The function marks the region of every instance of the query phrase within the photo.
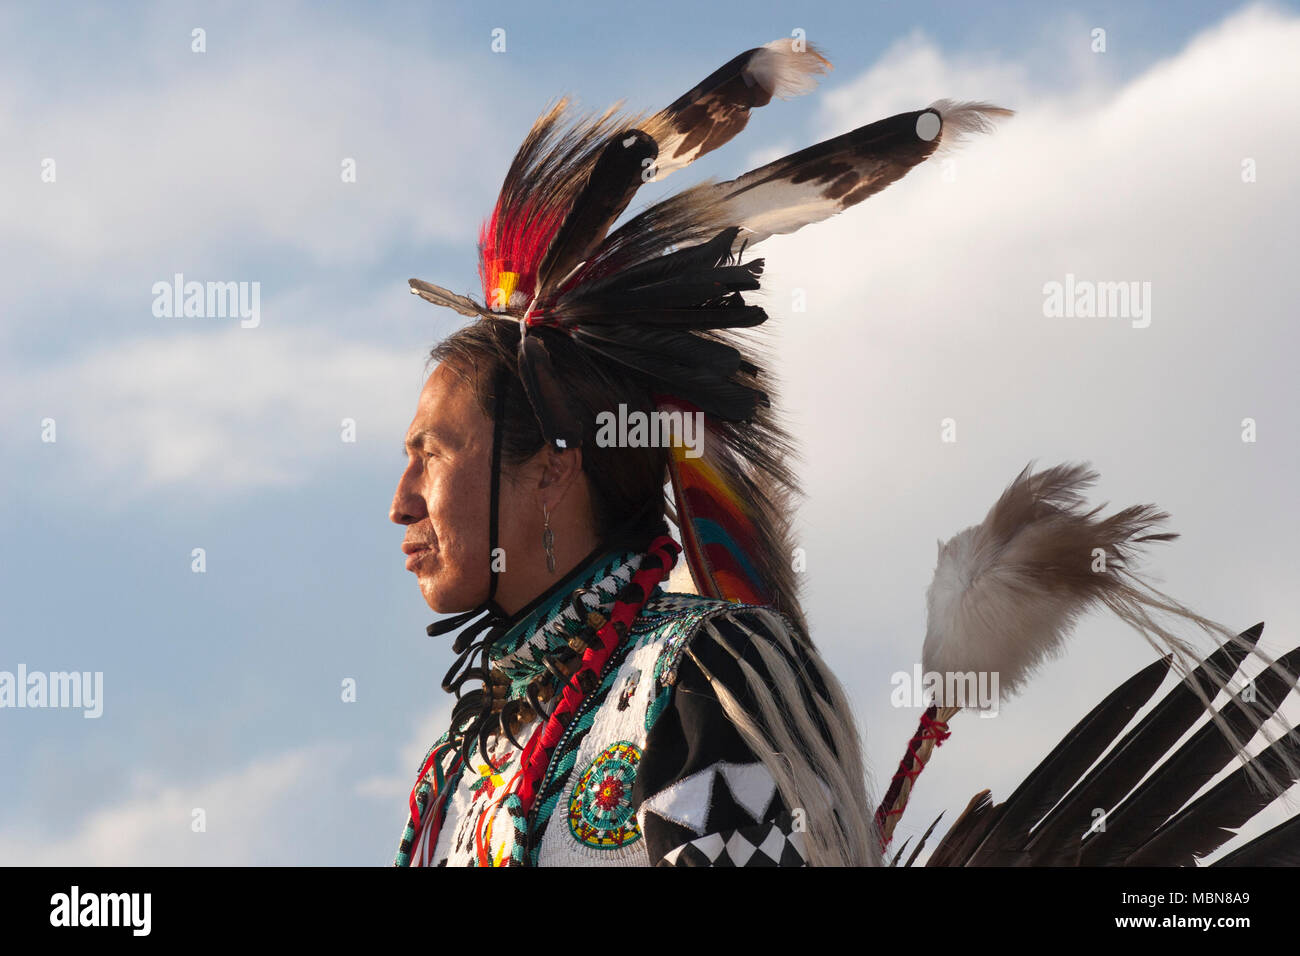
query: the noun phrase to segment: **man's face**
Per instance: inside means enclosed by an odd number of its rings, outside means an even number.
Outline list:
[[[390,520],[408,527],[402,549],[408,555],[407,568],[416,574],[425,600],[436,613],[452,613],[472,609],[486,599],[490,580],[489,524],[492,423],[477,405],[471,384],[445,364],[438,367],[426,382],[405,441],[408,463],[399,481],[390,512]]]

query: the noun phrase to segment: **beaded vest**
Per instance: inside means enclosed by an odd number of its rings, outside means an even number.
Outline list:
[[[394,865],[649,865],[632,791],[648,733],[670,702],[680,656],[699,625],[713,615],[738,608],[737,604],[693,595],[668,593],[656,586],[610,657],[556,744],[538,784],[530,813],[525,813],[511,784],[521,772],[522,747],[540,729],[537,719],[524,724],[512,742],[504,733],[489,737],[486,751],[477,741],[469,746],[467,760],[435,760],[418,783],[413,800],[422,817],[430,810],[434,821],[409,819]],[[538,677],[555,670],[555,658],[586,626],[573,603],[574,592],[583,592],[583,607],[606,614],[645,556],[634,552],[611,553],[572,574],[492,645],[487,656],[499,696],[521,701]],[[431,747],[430,755],[453,736],[451,728]]]

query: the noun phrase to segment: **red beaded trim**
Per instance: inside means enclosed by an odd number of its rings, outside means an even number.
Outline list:
[[[607,622],[597,633],[601,640],[601,648],[586,648],[580,667],[570,678],[544,726],[534,733],[521,759],[523,770],[520,775],[517,792],[525,815],[530,812],[537,793],[538,786],[546,770],[553,752],[585,696],[581,684],[584,673],[591,673],[597,687],[602,669],[619,645],[650,595],[675,564],[681,547],[667,535],[657,538],[649,547],[648,554],[659,558],[659,567],[644,567],[634,574],[628,586],[638,585],[641,590],[640,600],[633,602],[616,601]]]

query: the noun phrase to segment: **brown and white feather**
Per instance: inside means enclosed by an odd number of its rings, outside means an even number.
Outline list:
[[[657,141],[660,151],[656,166],[656,182],[728,142],[742,131],[748,123],[751,110],[767,105],[773,98],[787,98],[806,93],[815,88],[818,75],[832,69],[831,64],[813,44],[781,38],[737,56],[648,120],[641,128]]]

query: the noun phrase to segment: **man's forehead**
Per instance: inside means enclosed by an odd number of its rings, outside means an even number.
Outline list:
[[[430,443],[445,446],[462,446],[471,437],[479,423],[475,421],[477,409],[469,392],[454,375],[448,375],[445,366],[440,366],[430,377],[421,393],[416,412],[407,433],[406,444],[416,446]]]
[[[460,445],[464,443],[469,423],[457,420],[458,416],[453,406],[443,403],[428,404],[422,400],[407,431],[406,444],[414,446],[429,444],[444,446]]]

